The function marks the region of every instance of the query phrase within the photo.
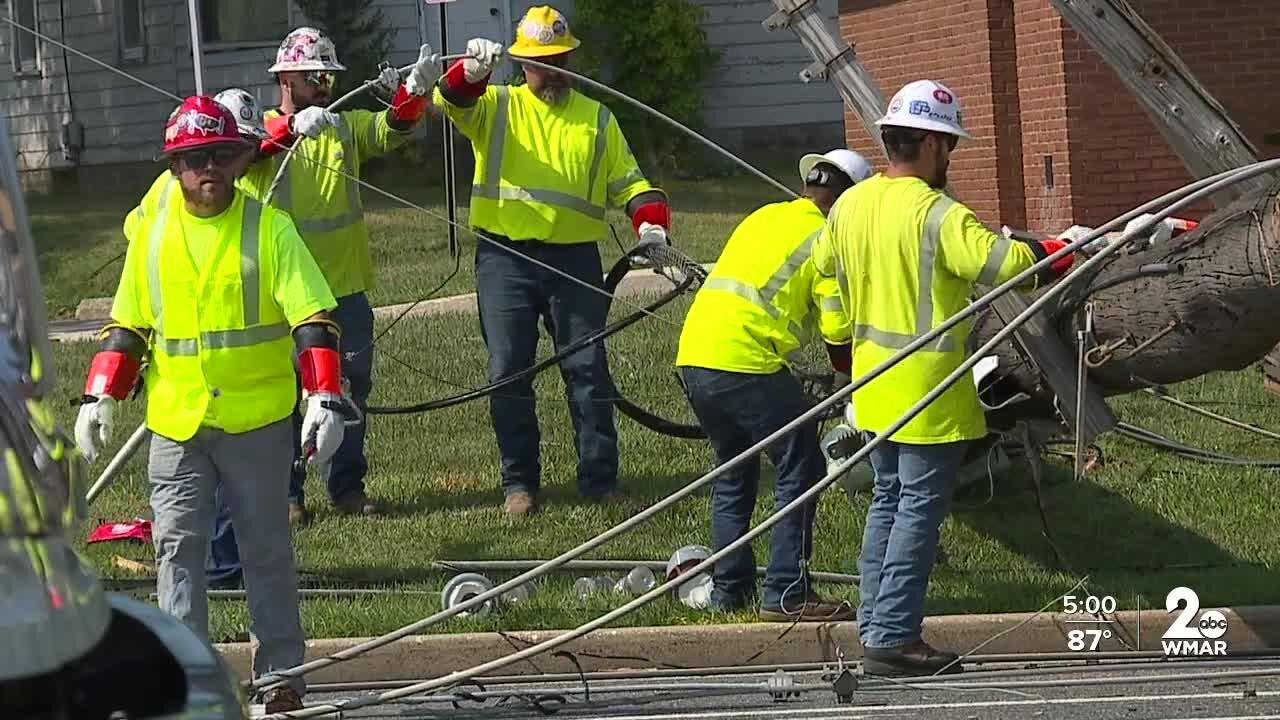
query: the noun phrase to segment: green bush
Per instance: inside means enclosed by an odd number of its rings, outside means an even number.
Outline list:
[[[583,41],[571,66],[579,72],[607,84],[694,129],[700,129],[704,82],[723,54],[709,46],[703,25],[707,12],[701,5],[687,0],[652,0],[648,2],[620,2],[616,0],[576,0],[571,29]],[[606,103],[617,118],[645,173],[659,176],[664,168],[675,166],[674,158],[689,147],[689,137],[657,118],[592,88],[580,88],[584,93]]]

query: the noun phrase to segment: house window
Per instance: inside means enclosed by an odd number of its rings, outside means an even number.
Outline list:
[[[116,0],[116,20],[118,29],[119,45],[122,58],[129,60],[142,60],[146,57],[144,0]]]
[[[39,57],[38,38],[15,25],[11,25],[11,46],[13,50],[12,59],[15,72],[22,73],[36,73],[39,68]],[[9,0],[10,16],[14,22],[38,31],[38,0]]]
[[[290,30],[289,0],[200,0],[201,35],[204,42],[214,45],[241,45],[245,44],[264,45],[278,44]]]

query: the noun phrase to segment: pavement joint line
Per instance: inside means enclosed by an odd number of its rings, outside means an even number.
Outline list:
[[[49,339],[56,342],[86,342],[96,340],[103,324],[108,320],[111,298],[89,298],[81,301],[76,318],[49,322]],[[413,301],[375,307],[374,312],[375,321],[395,318],[404,312],[405,319],[448,314],[473,314],[477,313],[476,296],[474,292],[417,301]],[[616,297],[627,297],[660,292],[671,288],[670,280],[648,268],[629,271],[624,277],[615,293]],[[703,267],[709,271],[714,267],[714,263],[703,263]]]
[[[840,651],[848,662],[862,656],[856,622],[800,623],[779,640],[780,633],[789,623],[760,623],[603,628],[567,644],[563,649],[576,655],[583,671],[630,670],[678,666],[687,668],[732,666],[772,643],[753,663],[763,665],[826,663],[836,667]],[[567,630],[510,631],[409,636],[357,657],[307,674],[310,683],[338,683],[400,680],[417,681],[466,669],[512,652],[508,639],[535,644]],[[1023,626],[985,646],[984,654],[1068,653],[1068,633],[1077,628],[1064,613],[1010,613],[933,616],[925,619],[923,637],[931,646],[962,653],[1023,622]],[[1280,605],[1213,608],[1224,614],[1229,629],[1220,638],[1230,650],[1258,650],[1280,647]],[[1160,651],[1160,636],[1170,627],[1177,614],[1147,609],[1142,612],[1144,651]],[[305,659],[309,661],[367,642],[370,638],[309,639]],[[507,674],[576,673],[579,668],[564,657],[539,657],[539,672],[520,662]],[[243,679],[249,678],[250,643],[230,643],[217,646],[234,671]],[[1116,622],[1137,623],[1137,610],[1113,613]],[[1116,639],[1105,639],[1096,648],[1100,651],[1123,651]],[[1081,660],[1087,659],[1088,651],[1081,651]]]

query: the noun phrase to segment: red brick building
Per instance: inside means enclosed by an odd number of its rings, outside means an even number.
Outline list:
[[[994,229],[1001,224],[1054,233],[1074,223],[1096,225],[1193,179],[1145,112],[1103,60],[1045,0],[839,0],[840,29],[888,97],[910,80],[928,78],[943,82],[960,96],[973,141],[962,144],[953,157],[949,178],[958,196]],[[1280,0],[1129,0],[1136,11],[1168,43],[1211,94],[1220,101],[1264,157],[1276,157],[1280,148],[1264,144],[1262,136],[1280,129]],[[883,163],[857,116],[846,113],[846,132],[850,146]],[[1046,183],[1046,158],[1052,158],[1052,188]]]

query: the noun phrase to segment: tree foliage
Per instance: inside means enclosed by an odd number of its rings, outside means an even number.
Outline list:
[[[703,83],[723,54],[709,46],[703,25],[708,11],[691,0],[650,0],[646,2],[624,2],[617,0],[576,0],[570,29],[583,41],[573,60],[573,69],[611,86],[697,130],[702,124]],[[626,134],[631,147],[647,173],[658,173],[663,163],[684,148],[690,139],[668,124],[644,112],[588,87],[579,90],[609,105]]]
[[[375,6],[375,0],[297,0],[297,4],[309,21],[333,40],[340,60],[349,70],[339,74],[333,98],[337,98],[376,75],[380,63],[387,59],[393,47],[393,31],[380,9]],[[360,107],[373,108],[383,107],[367,91],[353,99],[346,108]]]

